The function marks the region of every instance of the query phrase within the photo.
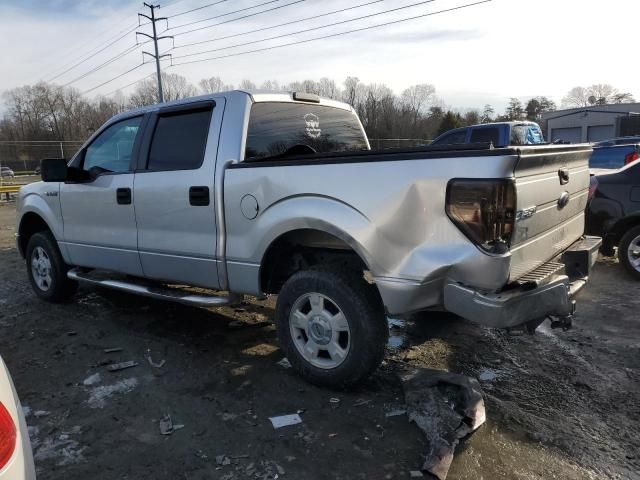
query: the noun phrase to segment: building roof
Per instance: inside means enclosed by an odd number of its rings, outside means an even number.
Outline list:
[[[593,112],[617,115],[625,115],[631,113],[640,113],[640,103],[622,103],[620,104],[614,104],[596,105],[551,111],[552,112],[546,112],[542,114],[542,120],[544,121],[556,118],[589,112]]]

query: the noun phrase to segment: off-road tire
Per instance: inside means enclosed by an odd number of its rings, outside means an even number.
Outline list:
[[[637,280],[640,280],[640,272],[631,263],[628,254],[628,248],[633,240],[640,236],[640,225],[632,228],[623,235],[618,246],[618,258],[620,262],[631,276]]]
[[[362,273],[355,272],[337,267],[315,267],[311,269],[297,272],[288,279],[279,293],[276,309],[276,323],[280,345],[295,371],[306,380],[313,384],[339,389],[346,388],[359,382],[371,374],[381,363],[384,357],[388,335],[388,327],[382,302],[375,287],[364,280]],[[350,346],[347,354],[342,363],[334,368],[328,369],[315,366],[302,356],[295,344],[290,326],[290,313],[296,301],[302,296],[310,292],[318,293],[328,298],[337,305],[347,319],[350,331]]]
[[[67,277],[67,273],[70,267],[64,262],[56,241],[50,232],[39,232],[32,235],[28,242],[26,250],[26,264],[29,280],[34,291],[39,298],[52,303],[61,303],[67,301],[75,292],[77,288],[77,282],[71,280]],[[37,248],[41,248],[46,254],[50,263],[50,278],[51,280],[49,288],[45,290],[39,287],[32,271],[32,260],[34,252]]]

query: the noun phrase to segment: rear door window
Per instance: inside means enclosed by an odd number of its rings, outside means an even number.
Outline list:
[[[496,127],[486,127],[482,128],[477,128],[472,130],[471,134],[470,143],[488,143],[490,142],[494,144],[494,146],[499,144],[499,129]]]
[[[466,143],[466,138],[467,130],[462,130],[464,131],[453,132],[444,136],[438,140],[432,143],[431,145],[437,145],[458,144],[462,144]]]
[[[367,150],[368,146],[364,132],[354,112],[334,107],[296,103],[272,102],[259,102],[252,105],[248,128],[245,153],[245,160],[254,161],[269,157],[291,155]]]
[[[200,168],[203,162],[211,118],[212,106],[207,106],[194,110],[181,110],[160,115],[155,128],[149,154],[148,169],[153,171],[172,170],[187,170]]]

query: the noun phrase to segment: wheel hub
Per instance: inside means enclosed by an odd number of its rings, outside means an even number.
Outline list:
[[[312,317],[309,326],[308,334],[318,345],[327,345],[331,341],[333,334],[331,326],[328,320],[319,315]]]
[[[347,317],[335,301],[324,294],[312,292],[301,295],[294,303],[289,314],[290,333],[296,348],[305,361],[316,367],[326,369],[336,368],[344,362],[351,348],[351,333]]]

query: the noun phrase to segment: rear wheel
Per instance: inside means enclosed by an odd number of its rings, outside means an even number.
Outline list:
[[[32,235],[28,243],[26,251],[26,262],[29,280],[35,293],[44,300],[54,303],[64,302],[75,292],[78,283],[68,279],[67,274],[69,267],[65,264],[55,240],[49,232],[39,232]]]
[[[369,284],[359,275],[344,270],[323,268],[303,271],[294,274],[284,285],[278,297],[276,318],[278,334],[281,346],[294,369],[304,378],[314,384],[339,388],[354,384],[366,377],[378,367],[384,357],[388,333],[383,307],[374,286]]]
[[[640,226],[636,226],[627,231],[620,241],[618,248],[618,256],[619,260],[633,277],[640,280]]]

